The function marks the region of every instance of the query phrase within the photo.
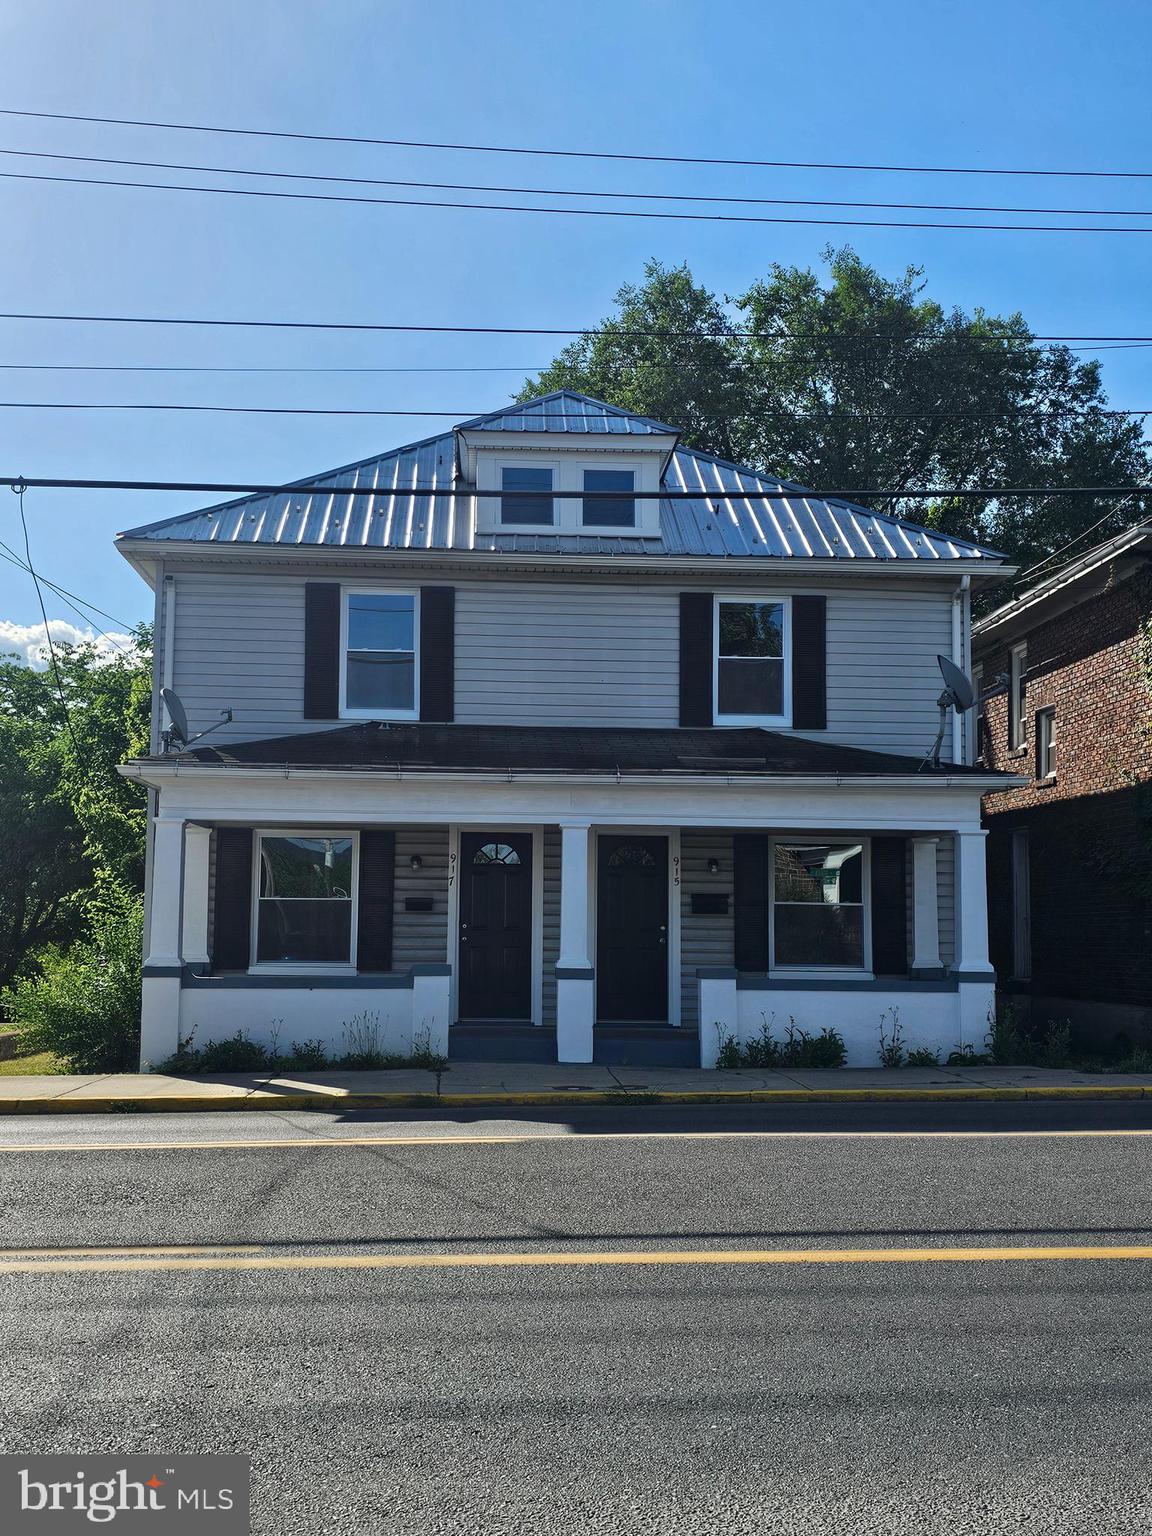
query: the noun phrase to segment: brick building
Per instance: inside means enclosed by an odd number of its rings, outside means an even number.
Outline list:
[[[1022,1013],[1038,1020],[1069,1019],[1084,1043],[1152,1042],[1152,523],[1144,523],[1100,545],[985,617],[973,629],[973,668],[978,687],[988,690],[1003,674],[1007,692],[985,701],[977,739],[984,764],[1027,776],[1028,784],[986,799],[991,953],[1001,991],[1015,997]]]

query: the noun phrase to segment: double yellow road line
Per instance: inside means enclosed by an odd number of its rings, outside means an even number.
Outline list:
[[[841,1249],[759,1249],[558,1251],[442,1253],[322,1253],[286,1254],[248,1245],[194,1246],[114,1249],[0,1250],[0,1276],[8,1274],[162,1271],[491,1269],[537,1267],[762,1266],[1113,1260],[1152,1260],[1152,1245],[1028,1246]]]

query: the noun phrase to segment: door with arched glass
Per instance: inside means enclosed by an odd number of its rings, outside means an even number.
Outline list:
[[[532,835],[524,832],[470,832],[460,834],[459,1018],[474,1021],[530,1020],[532,1016]]]
[[[661,836],[612,835],[599,837],[598,870],[596,993],[598,1022],[668,1023],[668,840]]]

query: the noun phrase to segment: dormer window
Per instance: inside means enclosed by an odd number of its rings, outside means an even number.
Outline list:
[[[554,488],[554,472],[551,467],[503,466],[501,474],[501,490],[517,494],[501,497],[500,523],[505,526],[552,526],[554,522],[554,504],[551,493]]]
[[[634,500],[624,499],[624,493],[632,493],[635,489],[635,472],[630,469],[585,469],[583,473],[583,525],[587,527],[634,528],[636,521],[636,504]]]

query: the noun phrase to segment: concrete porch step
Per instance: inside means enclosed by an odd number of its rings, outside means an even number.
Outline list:
[[[677,1028],[667,1025],[596,1025],[594,1031],[594,1063],[600,1065],[620,1065],[640,1067],[699,1067],[699,1035],[695,1028]]]
[[[556,1028],[538,1026],[528,1023],[484,1023],[458,1022],[449,1028],[448,1059],[453,1062],[497,1062],[556,1063]]]

